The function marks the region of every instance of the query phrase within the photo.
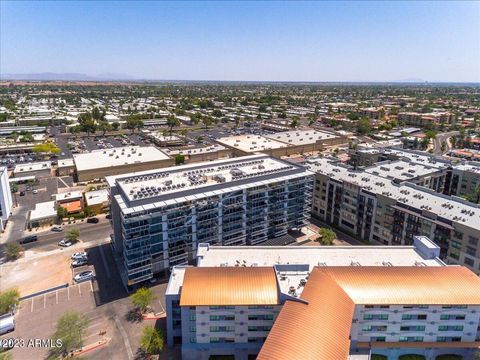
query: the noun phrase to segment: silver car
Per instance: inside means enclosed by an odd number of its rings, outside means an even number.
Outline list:
[[[95,278],[93,271],[89,270],[88,270],[77,274],[77,275],[74,276],[74,281],[78,283],[81,282],[85,281],[92,280]]]

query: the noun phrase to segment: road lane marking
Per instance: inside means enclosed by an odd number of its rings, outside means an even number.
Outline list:
[[[120,332],[124,342],[125,347],[126,347],[128,358],[129,360],[133,360],[134,358],[131,346],[129,340],[129,339],[124,328],[119,319],[117,315],[113,315],[115,316],[113,317],[116,325]]]

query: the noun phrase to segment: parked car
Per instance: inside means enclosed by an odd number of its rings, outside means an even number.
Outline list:
[[[7,314],[0,317],[0,335],[2,335],[15,330],[15,322],[14,315],[8,314]]]
[[[73,245],[71,241],[64,239],[63,239],[59,241],[58,245],[62,247],[69,247]]]
[[[85,257],[86,258],[81,258],[73,260],[71,264],[73,268],[78,267],[88,264],[88,259]]]
[[[58,225],[54,225],[50,230],[55,232],[59,232],[63,231],[63,227]]]
[[[25,244],[36,241],[38,240],[38,236],[34,235],[29,236],[25,237],[18,242],[21,244]]]
[[[74,281],[77,282],[81,282],[91,280],[93,280],[95,277],[93,273],[93,271],[89,270],[85,271],[84,271],[74,276]]]
[[[77,252],[73,254],[72,253],[71,259],[74,260],[86,258],[88,258],[88,254],[85,252]]]
[[[91,218],[87,218],[87,223],[95,223],[95,224],[99,222],[99,219],[95,217],[89,217]]]

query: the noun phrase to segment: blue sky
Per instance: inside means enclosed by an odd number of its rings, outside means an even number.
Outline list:
[[[92,2],[26,2],[1,0],[0,5],[0,73],[73,72],[92,74],[109,73],[127,74],[137,78],[190,80],[344,81],[385,81],[419,78],[429,81],[480,81],[480,2],[274,2]]]

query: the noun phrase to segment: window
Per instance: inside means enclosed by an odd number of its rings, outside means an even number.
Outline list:
[[[425,326],[421,325],[411,325],[409,326],[402,326],[400,327],[400,331],[425,331]]]
[[[388,314],[365,314],[364,316],[364,320],[388,320]]]
[[[235,331],[235,327],[233,326],[210,326],[210,332],[233,332]]]
[[[463,325],[441,325],[438,327],[438,331],[463,331]]]
[[[273,320],[273,314],[259,314],[255,315],[255,314],[253,315],[248,315],[248,320]]]
[[[194,313],[192,314],[191,312],[190,317],[190,321],[196,321],[196,314]]]
[[[479,239],[475,237],[470,235],[468,240],[469,244],[476,246],[478,245],[478,243]]]
[[[469,266],[473,267],[474,265],[474,261],[472,259],[465,257],[464,259],[464,263]]]
[[[197,341],[196,342],[196,337],[191,337],[190,339],[190,343],[196,343]]]
[[[442,320],[463,320],[465,319],[465,315],[461,314],[444,314],[440,316],[441,321]]]
[[[423,342],[423,340],[424,338],[420,336],[408,337],[404,336],[400,336],[399,338],[399,342]]]
[[[235,308],[235,306],[209,306],[210,310],[234,310]]]
[[[427,319],[427,315],[423,314],[403,314],[402,316],[402,320],[425,320]]]
[[[235,320],[235,315],[210,315],[210,321],[230,321]]]
[[[196,326],[195,325],[191,325],[190,328],[190,332],[194,332],[192,333],[196,332]]]
[[[382,336],[378,337],[371,337],[371,342],[385,342],[386,337]]]

